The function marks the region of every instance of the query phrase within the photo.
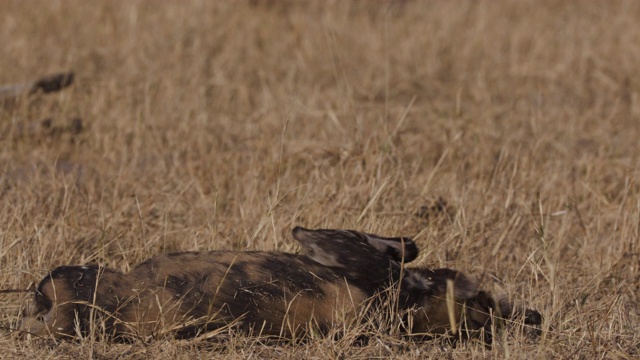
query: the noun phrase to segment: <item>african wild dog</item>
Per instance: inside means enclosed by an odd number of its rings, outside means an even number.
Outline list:
[[[247,251],[184,252],[158,256],[144,261],[127,274],[99,266],[64,266],[55,269],[40,282],[35,294],[35,304],[26,310],[20,328],[24,334],[70,336],[77,333],[88,334],[91,324],[117,338],[156,336],[168,333],[178,337],[189,337],[211,330],[232,326],[247,333],[288,338],[314,330],[324,333],[341,321],[355,321],[362,306],[372,309],[388,306],[390,297],[405,316],[405,331],[414,334],[445,333],[453,323],[472,331],[490,328],[490,312],[497,312],[498,306],[493,299],[460,273],[446,269],[437,270],[404,268],[402,264],[414,260],[419,252],[411,238],[390,238],[348,230],[312,230],[296,227],[292,236],[301,244],[301,254]]]

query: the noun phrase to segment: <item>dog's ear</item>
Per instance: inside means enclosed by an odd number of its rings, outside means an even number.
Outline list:
[[[364,233],[352,230],[326,229],[311,230],[300,227],[295,227],[292,232],[293,237],[302,245],[302,254],[307,256],[317,262],[327,266],[345,267],[347,265],[340,261],[347,254],[351,257],[359,255],[366,256],[373,251],[383,254],[398,262],[410,262],[418,256],[418,249],[411,238],[397,237],[393,238]]]
[[[527,308],[519,304],[511,302],[504,294],[498,298],[498,305],[502,318],[514,320],[522,319],[525,325],[528,325],[539,328],[542,323],[542,317],[541,313],[535,310]]]
[[[301,253],[312,260],[325,266],[341,268],[347,268],[351,266],[349,259],[352,255],[358,254],[358,249],[361,248],[360,243],[364,242],[364,239],[354,238],[352,233],[343,230],[323,229],[312,230],[300,227],[295,227],[292,232],[293,238],[301,244]]]
[[[416,259],[419,253],[419,251],[416,245],[412,239],[407,237],[384,237],[372,234],[362,233],[366,238],[366,241],[377,250],[389,256],[395,261],[407,263]]]

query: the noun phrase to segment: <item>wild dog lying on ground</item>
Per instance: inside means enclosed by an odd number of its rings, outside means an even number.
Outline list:
[[[54,269],[40,283],[36,290],[34,304],[26,309],[20,328],[22,334],[68,336],[89,334],[91,328],[122,339],[170,334],[177,337],[191,337],[215,329],[233,327],[249,334],[285,338],[304,335],[309,331],[327,332],[337,323],[355,321],[365,306],[372,315],[389,313],[393,303],[404,318],[403,327],[406,333],[428,335],[448,332],[451,328],[474,331],[491,329],[491,314],[511,315],[511,309],[503,308],[487,293],[479,290],[475,284],[460,273],[452,270],[407,269],[402,265],[417,258],[418,248],[410,238],[390,238],[348,230],[312,230],[296,227],[292,235],[301,245],[301,254],[246,251],[183,252],[158,256],[144,261],[127,274],[99,266],[65,266]],[[530,310],[529,323],[540,323],[540,315]]]

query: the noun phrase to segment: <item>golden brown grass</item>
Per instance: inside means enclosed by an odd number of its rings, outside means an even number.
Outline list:
[[[13,83],[64,70],[76,71],[76,84],[62,93],[30,99],[0,113],[0,289],[27,288],[58,264],[102,263],[123,270],[157,253],[180,250],[242,249],[296,251],[289,232],[295,223],[310,227],[353,228],[386,235],[413,235],[423,252],[417,263],[437,267],[455,267],[491,282],[494,275],[508,294],[540,310],[545,316],[542,338],[533,341],[517,332],[506,332],[490,350],[472,342],[453,349],[442,342],[412,343],[381,332],[366,346],[353,345],[354,329],[340,340],[313,338],[302,344],[270,344],[233,334],[220,341],[157,340],[148,343],[114,344],[90,339],[60,343],[15,341],[7,329],[15,325],[27,294],[0,294],[1,347],[3,357],[48,358],[353,358],[390,357],[504,358],[630,358],[640,356],[640,182],[640,24],[640,3],[629,1],[601,2],[528,1],[254,2],[191,1],[187,3],[146,1],[0,1],[0,83]],[[19,136],[18,123],[50,117],[59,124],[79,115],[87,128],[81,135]],[[448,203],[447,211],[423,211],[440,197]]]

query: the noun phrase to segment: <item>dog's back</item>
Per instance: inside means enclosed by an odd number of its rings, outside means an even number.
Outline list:
[[[127,275],[95,266],[86,267],[74,266],[57,268],[41,281],[35,297],[35,305],[26,310],[21,329],[36,335],[55,334],[59,336],[72,335],[78,330],[87,335],[91,323],[105,325],[102,330],[117,336],[158,336],[169,332],[179,337],[192,336],[202,331],[228,326],[237,326],[244,331],[256,334],[289,337],[306,332],[310,323],[320,331],[326,331],[338,321],[348,320],[356,314],[358,306],[371,295],[355,287],[351,287],[334,271],[300,255],[266,252],[231,252],[222,251],[203,253],[178,253],[158,256],[141,263]],[[344,319],[337,319],[335,314],[344,314]]]

